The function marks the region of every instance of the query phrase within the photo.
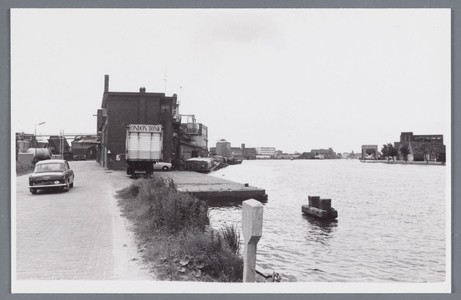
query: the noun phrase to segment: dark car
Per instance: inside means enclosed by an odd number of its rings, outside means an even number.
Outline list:
[[[35,167],[34,172],[29,178],[29,189],[32,194],[36,194],[38,189],[51,189],[58,188],[67,191],[74,186],[74,178],[75,176],[73,171],[66,160],[56,159],[51,159],[38,162]]]

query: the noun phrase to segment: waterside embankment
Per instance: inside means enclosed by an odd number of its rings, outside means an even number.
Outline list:
[[[155,172],[154,176],[165,178],[171,178],[176,185],[179,191],[187,192],[202,200],[218,201],[231,200],[244,200],[252,198],[258,200],[267,200],[265,189],[254,187],[247,184],[243,184],[195,172],[185,171],[173,171],[171,172]]]
[[[447,164],[443,162],[433,161],[425,162],[427,161],[410,161],[394,160],[396,161],[389,160],[391,161],[383,160],[359,160],[363,163],[377,163],[392,164],[411,165],[435,165],[444,166]]]

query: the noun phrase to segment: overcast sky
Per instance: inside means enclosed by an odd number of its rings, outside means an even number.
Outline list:
[[[245,143],[247,147],[269,146],[288,152],[332,147],[335,152],[360,151],[362,144],[379,144],[398,141],[401,131],[412,131],[416,134],[445,134],[445,141],[449,141],[451,112],[450,59],[450,11],[441,9],[383,9],[369,10],[339,9],[335,10],[303,9],[186,10],[148,9],[14,9],[11,14],[12,98],[12,131],[33,133],[36,123],[47,122],[37,127],[37,133],[56,134],[62,129],[67,133],[96,133],[96,112],[101,106],[105,73],[110,76],[110,91],[138,92],[140,87],[146,87],[146,92],[165,92],[169,96],[176,93],[181,101],[180,114],[195,114],[197,121],[209,127],[209,147],[215,146],[216,140],[225,139],[235,146]]]

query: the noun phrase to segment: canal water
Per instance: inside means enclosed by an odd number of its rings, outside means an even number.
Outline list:
[[[294,282],[410,282],[418,283],[445,281],[446,246],[446,166],[396,165],[373,163],[362,163],[356,160],[254,160],[222,169],[209,175],[266,189],[268,200],[264,205],[263,235],[258,244],[257,270],[268,275],[275,271],[282,275],[283,281]],[[301,205],[307,204],[309,195],[332,199],[332,205],[338,212],[337,222],[320,221],[304,216],[301,211]],[[224,224],[237,225],[241,230],[241,202],[210,207],[211,226],[218,228]]]

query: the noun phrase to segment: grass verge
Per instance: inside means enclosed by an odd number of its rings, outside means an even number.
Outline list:
[[[120,206],[124,216],[133,224],[137,242],[143,252],[144,259],[160,280],[191,281],[242,282],[243,260],[239,253],[240,249],[239,232],[236,227],[226,227],[217,232],[209,227],[208,207],[204,201],[199,200],[192,196],[178,191],[173,181],[161,178],[138,180],[128,187],[117,192]]]
[[[27,174],[32,173],[34,169],[34,166],[32,165],[23,165],[17,162],[16,165],[16,176],[19,176]]]

